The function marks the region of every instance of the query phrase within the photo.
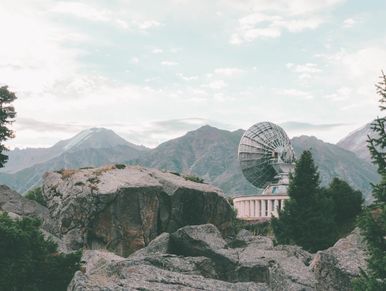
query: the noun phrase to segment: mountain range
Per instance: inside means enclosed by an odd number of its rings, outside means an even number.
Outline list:
[[[370,163],[371,159],[369,150],[367,147],[367,141],[369,136],[373,138],[374,134],[371,128],[371,122],[364,126],[352,132],[347,136],[339,141],[337,144],[338,146],[350,151],[354,152],[357,156],[366,161]]]
[[[49,148],[27,149],[16,149],[8,152],[9,161],[0,173],[0,183],[5,184],[19,192],[23,193],[39,185],[45,172],[69,168],[77,168],[118,163],[134,164],[191,175],[198,176],[222,189],[228,195],[252,195],[260,192],[245,179],[240,169],[237,157],[237,150],[239,142],[245,130],[228,131],[209,126],[204,126],[196,130],[188,132],[184,136],[167,141],[152,149],[130,143],[119,136],[111,130],[102,128],[95,128],[83,131],[70,139],[61,141]],[[353,151],[343,147],[350,142],[342,142],[338,145],[326,143],[314,137],[303,136],[293,138],[292,142],[296,155],[299,156],[303,150],[310,149],[319,168],[322,185],[327,185],[336,175],[349,183],[355,188],[361,190],[368,198],[371,191],[370,183],[376,183],[379,177],[374,166]]]

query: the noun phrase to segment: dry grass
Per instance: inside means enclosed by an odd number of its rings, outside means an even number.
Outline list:
[[[99,176],[104,173],[110,171],[114,169],[116,169],[115,165],[108,165],[103,167],[102,167],[95,170],[94,173],[97,176]]]
[[[63,169],[57,172],[60,173],[62,176],[62,178],[66,178],[65,179],[70,177],[77,172],[77,170],[71,169]]]

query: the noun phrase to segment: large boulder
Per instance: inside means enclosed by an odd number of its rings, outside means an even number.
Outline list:
[[[25,217],[38,218],[41,222],[43,232],[47,237],[52,230],[54,224],[50,217],[48,208],[39,204],[35,201],[28,199],[11,189],[5,185],[0,185],[0,212],[6,212],[12,218],[17,219]]]
[[[50,216],[55,222],[55,234],[63,240],[69,250],[74,250],[84,247],[91,249],[102,249],[106,248],[121,256],[126,256],[147,245],[158,235],[164,232],[173,232],[182,226],[212,223],[225,235],[230,229],[233,210],[219,189],[206,184],[193,182],[174,174],[136,166],[123,166],[119,165],[88,169],[59,171],[45,174],[43,184],[43,194],[47,200]]]
[[[47,221],[49,216],[49,212],[47,208],[41,205],[34,201],[28,199],[22,196],[18,193],[12,190],[8,186],[0,185],[0,211],[6,212],[15,217],[31,217],[38,218],[43,221]]]
[[[251,282],[231,283],[210,278],[212,275],[213,269],[209,260],[204,257],[181,257],[173,255],[159,254],[154,254],[150,256],[140,257],[136,256],[125,259],[110,253],[94,250],[94,251],[84,251],[83,259],[85,266],[75,274],[68,288],[69,291],[82,290],[99,290],[103,291],[118,290],[209,290],[232,290],[269,291],[268,286],[264,284]]]
[[[360,233],[358,228],[345,238],[341,239],[333,246],[327,250],[319,251],[316,255],[311,264],[313,270],[318,281],[317,290],[330,291],[345,291],[352,290],[351,284],[352,280],[360,275],[360,269],[366,270],[368,257],[366,244],[363,237]]]
[[[83,272],[77,272],[70,285],[69,290],[136,290],[140,289],[161,290],[275,290],[294,290],[298,291],[315,290],[316,281],[313,274],[304,259],[306,257],[311,258],[310,254],[295,247],[274,247],[269,238],[252,235],[243,231],[237,236],[237,240],[246,239],[246,245],[241,247],[230,247],[223,239],[220,232],[214,225],[206,224],[207,225],[187,226],[183,227],[171,234],[162,234],[146,247],[130,256],[126,259],[104,251],[86,251],[84,255],[84,263]]]

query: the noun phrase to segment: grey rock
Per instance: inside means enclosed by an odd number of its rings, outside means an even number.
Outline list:
[[[157,237],[152,241],[150,242],[148,246],[135,252],[130,257],[138,256],[142,256],[159,253],[160,254],[167,254],[170,248],[170,234],[168,233],[163,233]]]
[[[75,274],[67,290],[241,290],[254,290],[258,291],[269,290],[267,284],[262,284],[249,282],[245,283],[231,283],[204,277],[198,274],[201,267],[196,267],[208,259],[199,257],[193,258],[180,258],[176,256],[159,255],[145,259],[125,259],[112,254],[110,255],[100,251],[87,251],[83,259],[86,263],[83,272],[79,271]]]
[[[351,282],[354,278],[358,277],[360,273],[360,269],[366,270],[367,266],[367,257],[368,259],[367,248],[362,235],[357,227],[349,236],[340,240],[332,247],[326,250],[317,252],[311,264],[313,270],[318,281],[317,290],[326,290],[330,291],[337,290],[341,291],[352,290]]]
[[[190,226],[186,226],[181,228],[172,234],[171,237],[173,245],[173,248],[177,249],[180,254],[188,253],[194,255],[200,255],[220,249],[225,248],[226,242],[222,237],[220,232],[214,225],[210,224],[204,224],[206,225]]]
[[[299,248],[290,246],[282,247],[273,247],[272,240],[266,237],[254,236],[249,231],[242,231],[236,236],[236,240],[245,242],[246,246],[229,248],[221,237],[220,231],[216,231],[215,226],[208,224],[209,225],[191,226],[186,226],[171,234],[171,247],[170,251],[180,255],[189,256],[204,256],[209,258],[213,261],[218,278],[225,281],[234,282],[250,282],[269,283],[272,290],[283,290],[281,286],[285,286],[289,290],[311,290],[316,286],[316,281],[313,274],[307,264],[312,256]]]
[[[212,223],[225,234],[230,230],[232,215],[232,208],[219,189],[206,184],[192,182],[173,174],[135,166],[128,166],[123,169],[118,169],[114,166],[106,166],[93,169],[69,170],[47,173],[44,178],[43,193],[47,200],[50,216],[55,222],[54,232],[56,236],[62,239],[68,249],[75,250],[80,248],[99,249],[106,248],[122,256],[127,256],[149,244],[156,236],[163,232],[173,232],[182,226],[199,224]]]
[[[359,268],[365,268],[366,262],[365,246],[357,229],[351,235],[339,241],[331,248],[317,253],[310,265],[313,255],[296,246],[273,246],[269,238],[255,237],[247,231],[243,231],[237,235],[236,239],[246,241],[247,246],[228,248],[220,233],[211,223],[206,225],[186,226],[169,235],[165,233],[156,238],[153,243],[125,259],[121,257],[105,251],[85,251],[83,259],[85,264],[81,272],[76,273],[70,285],[68,290],[270,290],[277,291],[350,290],[350,280],[359,274]]]
[[[48,209],[36,202],[26,198],[4,185],[0,185],[0,212],[7,212],[10,217],[14,219],[26,217],[38,218],[42,223],[42,227],[47,233],[52,231],[54,224],[49,215]]]
[[[47,208],[41,205],[34,201],[27,199],[16,192],[12,190],[8,187],[4,185],[0,185],[0,210],[3,211],[13,213],[22,217],[26,216],[29,217],[39,218],[43,221],[48,219],[49,213]]]

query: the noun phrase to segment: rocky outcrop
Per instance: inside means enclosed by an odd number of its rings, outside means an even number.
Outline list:
[[[15,219],[20,219],[24,217],[36,218],[40,220],[41,224],[41,228],[40,229],[43,234],[45,238],[48,238],[55,242],[58,246],[59,251],[66,252],[67,250],[60,239],[51,233],[54,227],[54,224],[49,215],[48,209],[36,202],[26,198],[4,185],[0,185],[0,212],[6,212],[10,218]]]
[[[344,291],[352,290],[351,283],[353,279],[359,276],[361,269],[365,270],[367,266],[367,249],[363,238],[360,234],[359,229],[355,229],[349,236],[340,240],[332,247],[326,250],[320,251],[317,253],[311,265],[316,277],[318,281],[317,290],[329,291],[335,290]]]
[[[253,290],[294,291],[329,290],[334,291],[351,290],[351,279],[357,276],[360,268],[366,268],[366,248],[357,229],[346,238],[340,240],[332,247],[324,251],[320,251],[314,256],[298,247],[285,245],[273,246],[272,240],[268,237],[256,236],[245,230],[240,231],[232,241],[225,241],[216,227],[210,224],[192,226],[185,226],[170,234],[164,232],[147,246],[126,258],[121,257],[105,251],[86,251],[83,258],[84,264],[82,271],[76,273],[70,285],[69,290],[226,290]]]
[[[206,272],[205,267],[207,259],[203,257],[197,257],[183,258],[173,255],[158,254],[151,257],[138,257],[125,259],[112,254],[101,251],[86,251],[83,257],[86,263],[85,272],[77,271],[67,290],[91,290],[95,291],[102,290],[106,291],[111,290],[188,290],[242,290],[267,291],[269,290],[266,284],[249,282],[231,283],[205,277]]]
[[[156,237],[163,232],[173,232],[182,226],[212,223],[225,235],[230,229],[232,214],[232,209],[220,190],[210,185],[189,181],[184,178],[174,174],[135,166],[127,166],[120,165],[92,169],[68,170],[48,173],[44,176],[43,193],[47,200],[50,216],[55,222],[54,233],[61,238],[69,251],[85,247],[89,249],[102,249],[106,248],[121,256],[126,256],[147,245]]]
[[[0,211],[8,212],[10,216],[19,217],[33,217],[41,219],[43,221],[48,221],[49,213],[47,208],[41,205],[34,201],[25,198],[18,193],[12,190],[8,187],[4,185],[0,185]]]
[[[239,234],[237,239],[245,241],[246,245],[237,247],[228,247],[235,244],[231,242],[227,243],[214,225],[206,224],[207,225],[189,226],[183,227],[171,234],[163,234],[157,238],[147,247],[133,254],[126,259],[103,251],[86,251],[83,258],[85,265],[82,272],[76,272],[68,290],[182,290],[300,290],[315,290],[316,281],[312,272],[304,260],[305,256],[308,262],[312,255],[295,247],[293,248],[274,247],[271,240],[265,237],[254,236],[248,232],[244,231]]]

